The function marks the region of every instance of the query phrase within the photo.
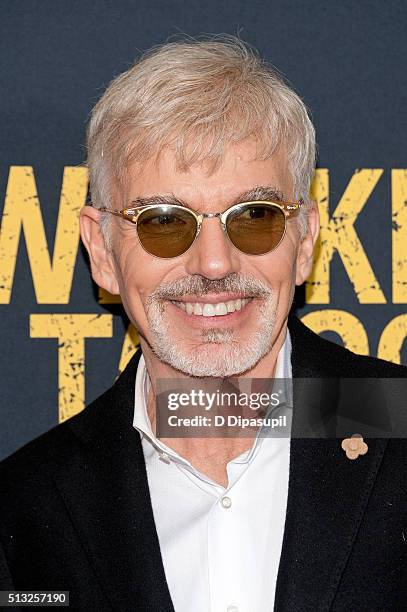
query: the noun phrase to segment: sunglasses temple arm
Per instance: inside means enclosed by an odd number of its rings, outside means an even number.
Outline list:
[[[125,211],[113,209],[111,209],[107,207],[101,207],[98,209],[102,212],[108,212],[117,216],[123,217]]]

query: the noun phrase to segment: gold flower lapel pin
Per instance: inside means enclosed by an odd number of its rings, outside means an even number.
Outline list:
[[[342,441],[341,447],[345,451],[347,458],[353,460],[359,457],[359,455],[365,455],[368,450],[368,445],[363,441],[363,437],[359,434],[352,434],[351,438],[347,438]]]

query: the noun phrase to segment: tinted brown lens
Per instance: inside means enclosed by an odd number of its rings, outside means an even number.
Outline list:
[[[271,251],[277,247],[284,235],[285,227],[285,214],[278,206],[259,204],[248,204],[239,209],[235,212],[231,213],[227,221],[227,226],[228,234],[233,244],[240,250],[248,254],[257,255],[264,254]]]
[[[167,258],[179,256],[187,250],[193,243],[196,233],[197,224],[194,216],[186,210],[172,208],[168,206],[163,206],[143,211],[140,215],[137,223],[138,237],[144,249],[151,254],[160,257]]]

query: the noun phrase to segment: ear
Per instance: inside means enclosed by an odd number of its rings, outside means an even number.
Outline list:
[[[307,207],[308,231],[306,235],[300,243],[297,254],[296,267],[296,285],[300,285],[303,284],[310,274],[313,266],[313,257],[315,246],[319,233],[320,228],[318,207],[316,202],[312,201]]]
[[[111,252],[106,246],[100,223],[102,213],[97,209],[90,206],[84,206],[80,213],[80,229],[81,237],[89,255],[92,277],[96,284],[105,289],[112,294],[119,294],[119,286],[117,281],[113,259]]]

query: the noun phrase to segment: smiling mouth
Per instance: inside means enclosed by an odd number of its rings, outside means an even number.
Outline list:
[[[194,315],[206,317],[223,316],[233,313],[233,312],[242,310],[247,304],[251,302],[253,298],[238,298],[240,299],[231,300],[224,302],[211,303],[199,302],[188,302],[171,300],[171,303],[182,310],[186,312],[187,315]]]

